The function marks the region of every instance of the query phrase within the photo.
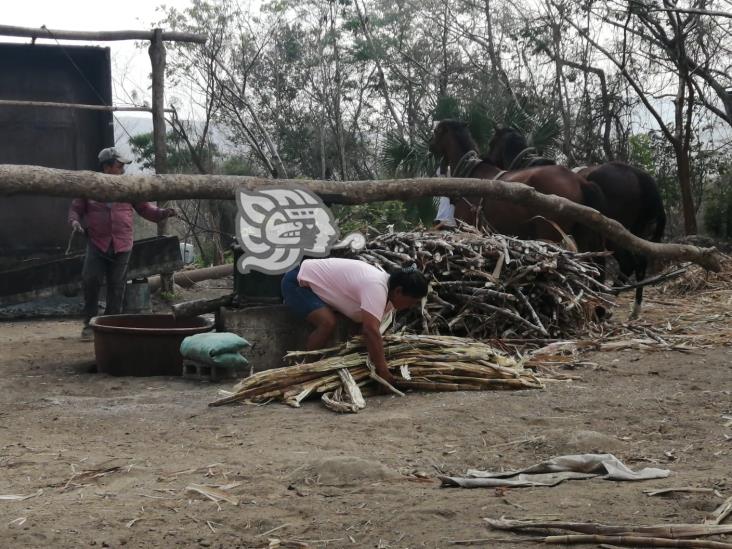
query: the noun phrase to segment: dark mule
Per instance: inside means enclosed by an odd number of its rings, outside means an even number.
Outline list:
[[[604,164],[580,168],[574,171],[599,186],[605,196],[605,209],[599,209],[605,216],[616,220],[636,236],[656,242],[660,242],[663,236],[666,220],[663,204],[655,179],[646,172],[618,161],[613,161]],[[523,136],[515,130],[508,128],[497,131],[491,142],[488,156],[499,160],[501,165],[511,165],[518,157],[519,152],[527,147],[527,143]],[[647,269],[647,258],[627,251],[616,246],[611,242],[607,242],[607,248],[613,251],[619,265],[620,271],[626,278],[634,274],[638,282],[645,278]],[[643,288],[639,286],[636,290],[636,296],[631,318],[635,318],[640,314],[643,292]]]
[[[553,194],[598,209],[602,208],[602,194],[597,187],[565,167],[557,166],[544,166],[515,171],[503,172],[497,165],[477,157],[477,146],[464,123],[452,120],[443,120],[436,125],[430,144],[430,151],[442,160],[443,173],[450,167],[452,176],[485,179],[500,179],[504,181],[523,183],[544,194]],[[536,219],[536,212],[519,204],[474,196],[454,198],[455,218],[474,225],[478,219],[478,209],[489,225],[499,233],[515,235],[521,238],[557,241],[563,238],[554,225],[542,219]],[[581,250],[596,249],[598,244],[591,242],[598,239],[595,234],[569,219],[555,218],[551,220],[566,233],[574,237]]]

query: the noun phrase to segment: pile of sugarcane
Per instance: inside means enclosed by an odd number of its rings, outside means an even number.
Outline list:
[[[527,389],[543,388],[541,381],[518,362],[485,343],[461,337],[420,335],[388,335],[384,337],[385,355],[390,371],[398,381],[397,389],[377,375],[370,363],[364,342],[359,336],[340,346],[324,350],[287,353],[285,359],[291,366],[259,372],[237,384],[232,393],[210,405],[215,406],[241,401],[261,402],[279,401],[297,408],[308,397],[318,395],[327,407],[337,412],[356,412],[365,406],[364,397],[379,391],[380,386],[403,395],[399,389],[412,389],[424,391],[465,391]]]
[[[398,324],[409,331],[425,334],[453,334],[480,339],[501,338],[563,338],[581,333],[613,304],[599,280],[599,271],[591,259],[599,254],[571,252],[552,244],[538,241],[527,241],[498,234],[483,233],[464,225],[459,232],[399,232],[380,235],[370,240],[362,251],[347,253],[347,257],[357,258],[391,271],[413,261],[430,280],[430,291],[422,307],[400,318]]]

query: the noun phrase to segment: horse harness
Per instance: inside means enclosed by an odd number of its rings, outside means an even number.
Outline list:
[[[462,177],[469,178],[475,170],[483,161],[475,151],[468,151],[457,163],[454,170],[453,177]],[[476,221],[475,225],[478,226],[478,216],[482,215],[483,198],[481,197],[477,207],[463,196],[460,196],[461,200],[465,202],[471,209],[471,210],[476,212]],[[492,179],[496,180],[500,180],[501,177],[509,171],[507,170],[502,170]]]

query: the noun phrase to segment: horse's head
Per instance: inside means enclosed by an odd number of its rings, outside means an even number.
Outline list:
[[[505,170],[509,168],[516,156],[528,147],[528,143],[525,137],[517,130],[513,128],[497,128],[490,142],[486,159],[500,168]]]
[[[446,163],[455,162],[467,152],[471,150],[477,151],[477,146],[471,135],[466,123],[456,120],[447,119],[440,121],[435,124],[429,144],[429,149],[432,154],[443,160],[443,168]]]

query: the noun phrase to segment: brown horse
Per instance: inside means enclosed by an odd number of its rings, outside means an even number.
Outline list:
[[[602,194],[596,186],[564,167],[553,165],[506,172],[491,162],[477,158],[477,146],[464,122],[452,120],[443,120],[436,125],[429,147],[431,152],[442,159],[443,174],[450,167],[452,176],[485,179],[497,179],[525,184],[544,194],[553,194],[599,210],[603,207]],[[583,250],[596,249],[599,238],[592,232],[571,220],[560,217],[553,218],[551,223],[542,218],[537,218],[537,212],[519,204],[474,196],[454,198],[455,218],[474,225],[480,213],[490,226],[499,233],[515,235],[521,238],[560,241],[563,237],[554,225],[560,227],[563,232],[573,236],[579,248]]]
[[[604,215],[617,221],[636,236],[660,243],[663,236],[666,220],[663,204],[657,185],[653,177],[644,171],[618,161],[612,161],[603,164],[580,168],[575,171],[600,188],[605,198],[605,205],[600,210]],[[523,135],[510,127],[497,130],[489,146],[488,158],[492,159],[498,166],[508,166],[521,161],[522,152],[528,149],[528,145]],[[647,269],[647,260],[645,256],[637,255],[618,247],[613,242],[606,242],[607,248],[613,251],[622,274],[626,279],[634,274],[638,282],[645,278]],[[631,317],[635,318],[640,314],[643,292],[643,286],[636,288],[635,300]]]

